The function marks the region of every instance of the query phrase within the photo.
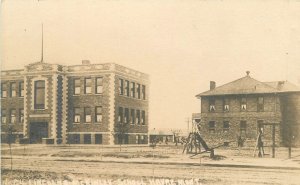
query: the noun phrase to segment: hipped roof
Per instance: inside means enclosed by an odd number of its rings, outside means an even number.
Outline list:
[[[288,92],[300,92],[300,88],[293,84],[287,81],[264,82],[261,82],[247,75],[247,76],[241,78],[213,89],[196,95],[196,97],[206,96],[225,95],[229,95],[248,94],[267,94],[271,93]]]

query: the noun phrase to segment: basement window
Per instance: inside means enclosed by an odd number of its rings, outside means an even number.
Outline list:
[[[240,133],[246,133],[247,126],[247,122],[245,121],[240,121]]]
[[[223,132],[228,132],[229,131],[229,127],[230,127],[229,121],[224,121],[223,124]]]
[[[213,132],[214,134],[215,130],[215,121],[209,121],[208,125],[209,129],[209,132]]]

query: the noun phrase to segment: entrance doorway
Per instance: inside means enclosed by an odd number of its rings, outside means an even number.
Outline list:
[[[30,125],[30,134],[29,132],[30,138],[30,143],[33,144],[38,143],[42,143],[42,138],[48,138],[48,123],[46,122],[31,122]]]

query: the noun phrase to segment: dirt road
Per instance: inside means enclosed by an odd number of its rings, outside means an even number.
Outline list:
[[[294,169],[295,170],[271,169],[243,168],[235,167],[216,167],[204,166],[182,165],[150,164],[121,163],[111,162],[98,162],[76,161],[59,161],[50,159],[36,158],[27,158],[26,160],[22,159],[13,159],[13,169],[21,171],[25,170],[26,171],[30,170],[42,173],[52,173],[63,174],[70,179],[99,178],[114,179],[118,178],[129,179],[165,178],[178,179],[191,179],[195,178],[200,179],[201,184],[298,184],[300,181],[300,170]],[[10,159],[2,159],[2,169],[10,169]]]

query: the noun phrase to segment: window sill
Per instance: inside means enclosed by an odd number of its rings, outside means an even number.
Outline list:
[[[92,93],[88,94],[75,94],[77,95],[73,94],[73,97],[82,96],[103,96],[103,93],[99,94],[101,93],[97,94],[99,93],[93,93],[95,94]]]
[[[82,124],[91,124],[91,122],[85,122]]]
[[[73,122],[73,124],[77,125],[81,123],[79,122]]]
[[[129,96],[125,95],[123,95],[119,94],[119,96],[126,98],[138,100],[145,101],[147,101],[147,99],[143,99]]]

